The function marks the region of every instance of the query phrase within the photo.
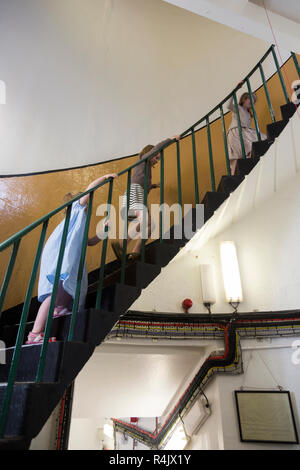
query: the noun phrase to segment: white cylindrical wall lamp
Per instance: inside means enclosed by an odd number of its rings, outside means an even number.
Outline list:
[[[4,81],[0,80],[0,104],[6,104],[6,86]]]
[[[237,254],[236,247],[233,241],[225,241],[221,242],[220,249],[221,261],[223,278],[226,298],[227,302],[234,306],[235,310],[236,310],[239,303],[243,301],[243,296],[242,289],[239,266]]]
[[[201,282],[202,292],[202,300],[204,305],[208,310],[211,314],[210,309],[211,305],[215,303],[216,301],[215,287],[213,266],[208,264],[204,264],[200,265]]]

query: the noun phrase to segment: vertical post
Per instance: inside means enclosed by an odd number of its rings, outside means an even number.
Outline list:
[[[102,247],[102,252],[100,268],[99,273],[99,280],[98,284],[96,301],[95,308],[100,310],[101,306],[102,293],[104,277],[104,273],[106,258],[108,239],[108,237],[105,237]],[[107,220],[111,219],[110,218],[111,206],[113,187],[114,179],[110,178],[108,195],[107,206]]]
[[[45,365],[47,351],[49,338],[55,304],[59,281],[61,269],[65,248],[68,233],[68,229],[71,215],[72,205],[70,204],[67,209],[67,211],[63,230],[60,248],[58,258],[52,293],[46,325],[44,335],[44,340],[42,346],[38,367],[36,382],[42,382],[43,378],[43,374]]]
[[[145,253],[146,233],[147,219],[148,215],[147,211],[147,207],[148,185],[148,175],[150,162],[148,158],[145,162],[144,179],[144,187],[143,208],[143,214],[142,227],[141,238],[142,236],[141,243],[141,262],[145,263]],[[141,226],[140,229],[141,231]]]
[[[178,196],[178,203],[182,208],[182,197],[181,178],[181,173],[180,154],[180,142],[178,141],[176,141],[177,153],[177,178]]]
[[[261,141],[261,136],[258,123],[255,107],[254,101],[253,99],[252,92],[249,79],[248,76],[246,79],[251,105],[253,116],[254,121],[257,135],[258,141]]]
[[[2,438],[5,432],[8,414],[9,410],[15,381],[19,363],[20,354],[24,338],[24,334],[33,290],[44,243],[49,220],[46,220],[43,225],[37,250],[26,295],[22,311],[20,323],[13,355],[6,387],[0,418],[0,438]]]
[[[280,68],[275,50],[275,46],[273,44],[272,46],[272,53],[275,64],[280,80],[284,96],[285,96],[286,102],[288,104],[290,102],[286,87],[283,78],[282,73]]]
[[[191,132],[192,138],[193,158],[194,171],[194,175],[195,195],[195,203],[198,204],[199,204],[199,197],[198,178],[197,161],[196,152],[195,133],[194,128],[192,128]]]
[[[89,229],[93,203],[94,191],[90,193],[88,205],[87,216],[84,231],[82,242],[81,254],[78,269],[77,283],[76,288],[72,311],[70,326],[69,330],[68,341],[73,341],[74,332],[76,321],[79,302],[80,298],[82,278],[85,264],[86,252],[87,245],[88,241],[88,235]]]
[[[243,159],[244,158],[246,158],[246,155],[244,142],[243,138],[242,129],[239,111],[239,107],[237,101],[236,93],[234,91],[233,95],[234,103],[237,119],[239,133],[242,152]]]
[[[159,212],[160,220],[160,243],[164,242],[163,241],[164,227],[164,207],[163,209],[164,203],[164,150],[161,151],[160,168],[160,214]]]
[[[227,138],[225,122],[224,117],[223,106],[220,106],[220,110],[222,126],[223,139],[224,143],[225,153],[226,163],[227,171],[228,175],[231,175],[230,163],[229,158],[228,146],[227,142]]]
[[[128,228],[128,224],[129,226],[128,219],[129,216],[130,198],[131,174],[131,170],[128,171],[127,186],[127,191],[126,196],[127,194],[126,203],[125,221],[124,228],[123,250],[122,264],[121,271],[121,284],[125,284],[125,278],[126,258],[127,248]]]
[[[292,56],[296,69],[298,73],[299,79],[300,77],[300,69],[298,61],[296,56],[294,52],[290,53],[292,54]]]
[[[209,159],[210,165],[211,180],[212,190],[214,193],[216,190],[215,180],[214,169],[213,156],[211,138],[210,127],[209,116],[207,116],[206,119],[207,136],[208,140]]]
[[[271,101],[267,85],[267,82],[266,82],[264,73],[263,68],[261,62],[259,65],[259,68],[263,84],[265,92],[269,110],[271,115],[272,122],[274,122],[276,121],[274,112]]]

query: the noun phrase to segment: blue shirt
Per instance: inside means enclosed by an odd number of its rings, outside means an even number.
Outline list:
[[[63,287],[65,291],[71,295],[74,299],[76,290],[78,271],[81,253],[83,237],[86,219],[86,206],[81,206],[78,200],[72,206],[63,260],[61,269],[60,278],[63,282]],[[38,301],[43,302],[52,292],[58,258],[64,225],[64,219],[56,228],[51,235],[45,245],[42,254],[38,290]],[[87,270],[85,264],[81,285],[79,304],[79,308],[83,309],[88,286],[88,279]]]

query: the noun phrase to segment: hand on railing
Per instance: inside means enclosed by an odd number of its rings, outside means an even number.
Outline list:
[[[88,186],[84,192],[94,188],[106,180],[113,178],[113,179],[118,177],[118,175],[114,173],[112,174],[108,174],[100,177],[95,180]],[[88,202],[90,195],[88,194],[84,196],[79,200],[80,205],[83,206]]]
[[[243,80],[241,81],[237,84],[236,89],[238,89],[242,87],[244,85],[245,81],[246,80]]]
[[[175,140],[179,141],[180,139],[180,135],[173,135],[175,136],[171,137],[171,140]]]

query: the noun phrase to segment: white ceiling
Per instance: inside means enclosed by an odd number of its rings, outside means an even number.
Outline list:
[[[263,0],[249,0],[250,3],[253,3],[259,6],[266,7],[270,11],[290,20],[300,23],[300,4],[299,0]]]
[[[265,41],[269,44],[277,43],[280,49],[288,52],[293,51],[300,54],[300,0],[198,0],[162,0],[204,17]],[[264,5],[269,13],[267,17]]]

